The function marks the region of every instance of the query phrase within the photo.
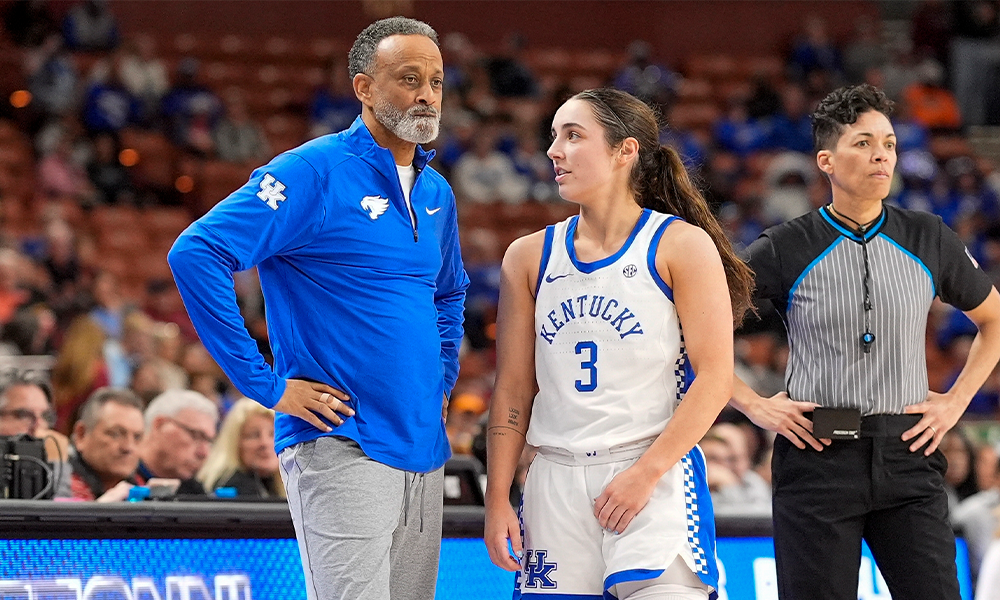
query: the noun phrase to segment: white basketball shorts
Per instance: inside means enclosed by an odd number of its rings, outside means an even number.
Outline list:
[[[540,448],[528,471],[520,513],[524,553],[521,571],[516,574],[514,600],[531,598],[593,600],[618,597],[615,586],[620,583],[658,579],[679,556],[710,592],[718,587],[718,569],[716,561],[714,516],[705,476],[705,463],[700,448],[696,447],[661,478],[647,504],[620,535],[604,530],[593,513],[594,501],[617,474],[630,467],[653,441],[645,441],[578,455],[551,448]]]

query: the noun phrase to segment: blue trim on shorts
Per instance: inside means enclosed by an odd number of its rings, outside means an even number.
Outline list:
[[[603,600],[602,595],[580,594],[564,594],[558,593],[552,594],[546,593],[531,592],[522,594],[515,594],[514,600],[524,599],[525,600],[535,599],[554,600]]]
[[[654,579],[660,576],[664,573],[665,569],[628,569],[611,574],[604,580],[604,587],[603,600],[617,600],[617,597],[612,594],[608,591],[611,587],[619,583]]]
[[[685,501],[688,520],[689,540],[697,569],[695,573],[703,583],[716,590],[719,588],[719,572],[716,557],[716,539],[714,511],[707,481],[705,459],[700,447],[695,446],[681,461],[684,466],[684,485]]]

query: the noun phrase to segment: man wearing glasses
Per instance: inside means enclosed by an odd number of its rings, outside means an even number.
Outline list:
[[[9,437],[25,435],[44,440],[47,459],[52,464],[56,478],[56,497],[70,497],[70,470],[67,462],[69,454],[69,440],[63,435],[51,429],[55,421],[55,413],[52,406],[51,388],[44,380],[22,375],[17,375],[0,389],[0,437]]]
[[[150,403],[145,412],[146,436],[140,448],[139,478],[146,481],[153,478],[172,478],[182,481],[176,492],[180,495],[202,495],[206,493],[203,487],[194,477],[206,459],[216,435],[219,414],[216,405],[202,394],[188,390],[170,390],[158,396]]]

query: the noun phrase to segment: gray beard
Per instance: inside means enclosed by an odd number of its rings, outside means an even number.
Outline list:
[[[374,115],[377,120],[399,138],[408,142],[419,144],[429,143],[438,137],[441,114],[437,110],[427,107],[414,106],[404,113],[387,101],[380,100],[375,102],[373,109]],[[417,116],[417,113],[434,110],[435,117]]]

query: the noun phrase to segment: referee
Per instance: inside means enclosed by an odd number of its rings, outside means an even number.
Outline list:
[[[943,483],[946,460],[936,448],[1000,358],[1000,296],[954,232],[933,215],[884,206],[896,162],[896,138],[888,117],[893,105],[880,90],[868,85],[841,88],[824,98],[812,118],[817,164],[832,183],[832,204],[766,231],[749,248],[750,264],[756,274],[757,298],[770,300],[784,317],[790,348],[785,391],[767,399],[757,395],[742,381],[735,379],[733,404],[760,426],[778,432],[772,460],[774,537],[779,596],[783,600],[856,600],[862,539],[866,540],[895,600],[922,599],[959,599],[954,538],[947,519],[948,505]],[[936,296],[962,310],[980,328],[965,365],[953,387],[942,395],[928,390],[924,341],[928,310]]]

